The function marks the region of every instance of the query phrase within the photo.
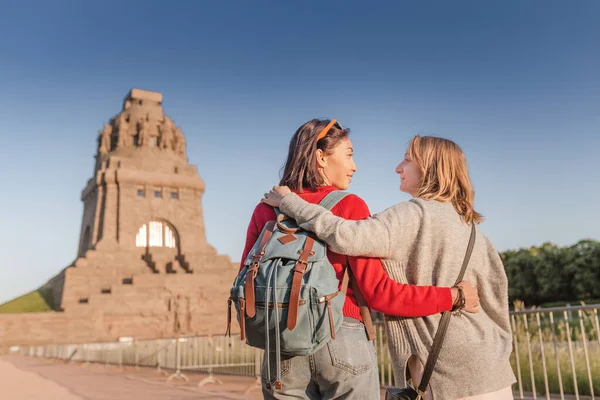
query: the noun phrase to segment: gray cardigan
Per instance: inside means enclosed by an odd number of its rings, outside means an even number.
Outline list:
[[[398,204],[365,220],[357,221],[344,220],[321,207],[304,201],[294,193],[283,197],[280,210],[297,221],[301,227],[314,232],[330,246],[333,251],[347,255],[381,257],[387,273],[398,282],[421,285],[452,286],[458,276],[470,235],[470,226],[463,222],[451,203],[415,199]],[[516,381],[509,360],[512,349],[512,338],[509,319],[507,278],[499,255],[489,240],[477,230],[477,239],[464,279],[476,284],[479,290],[480,310],[478,314],[463,313],[452,317],[430,385],[434,399],[454,399],[492,392],[510,386]],[[396,385],[402,387],[406,386],[405,371],[407,360],[414,353],[424,366],[442,314],[421,318],[408,318],[385,316],[389,350],[392,355]]]

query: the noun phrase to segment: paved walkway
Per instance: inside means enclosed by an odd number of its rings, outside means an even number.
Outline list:
[[[207,374],[185,372],[189,380],[174,379],[167,383],[167,374],[158,372],[153,368],[118,367],[113,365],[72,363],[56,360],[10,355],[0,356],[0,399],[5,400],[175,400],[207,399],[222,400],[255,400],[262,399],[261,388],[255,385],[255,378],[238,376],[218,376],[222,384],[208,384],[198,388],[198,383],[207,378]],[[532,399],[527,393],[525,399]],[[381,394],[384,399],[384,390]]]
[[[173,379],[170,383],[166,383],[166,376],[151,368],[140,368],[126,367],[122,369],[116,366],[92,364],[66,363],[61,361],[15,356],[0,356],[0,399],[5,400],[163,400],[213,399],[217,400],[262,399],[260,388],[256,387],[247,394],[243,392],[254,384],[255,379],[249,377],[219,376],[223,385],[209,384],[198,389],[197,384],[208,375],[188,373],[189,381]]]

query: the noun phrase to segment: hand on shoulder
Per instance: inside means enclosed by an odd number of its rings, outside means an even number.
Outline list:
[[[289,194],[293,192],[286,186],[275,186],[267,193],[265,193],[263,199],[260,201],[269,205],[273,207],[279,207],[283,198],[284,197]]]

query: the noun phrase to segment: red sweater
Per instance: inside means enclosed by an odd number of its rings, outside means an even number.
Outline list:
[[[359,287],[366,301],[370,308],[389,315],[397,316],[418,317],[431,315],[452,309],[452,296],[449,288],[429,286],[418,286],[398,283],[388,276],[379,258],[352,257],[336,253],[328,249],[327,255],[336,272],[340,285],[343,278],[344,267],[350,266]],[[261,202],[256,206],[247,230],[246,244],[243,252],[240,271],[243,267],[243,263],[267,222],[276,218],[273,208]],[[343,218],[353,220],[361,220],[370,216],[370,212],[365,202],[357,196],[349,194],[331,209],[332,213]],[[346,316],[362,320],[357,302],[351,287],[348,287],[346,300],[342,312]],[[337,188],[330,186],[324,186],[313,192],[308,190],[299,194],[303,199],[314,204],[318,203],[329,193]]]

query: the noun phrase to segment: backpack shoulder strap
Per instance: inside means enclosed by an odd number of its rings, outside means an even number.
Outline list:
[[[372,321],[370,310],[351,271],[349,266],[346,266],[342,283],[341,291],[345,296],[348,285],[351,285],[355,297],[359,306],[361,314],[369,340],[375,340],[375,330]],[[330,210],[338,203],[350,193],[337,190],[331,192],[322,199],[319,205]]]
[[[349,265],[345,267],[342,284],[341,291],[345,296],[349,285],[352,287],[354,295],[357,301],[357,305],[359,306],[360,312],[367,334],[369,340],[375,340],[376,336],[375,329],[372,321],[371,312],[358,285]]]
[[[325,196],[318,204],[319,205],[329,210],[330,210],[344,198],[349,194],[349,193],[338,190],[334,190]]]
[[[330,210],[345,197],[349,194],[349,193],[338,190],[336,190],[327,194],[318,204],[319,205],[329,210]],[[277,217],[282,213],[278,207],[273,207]]]

